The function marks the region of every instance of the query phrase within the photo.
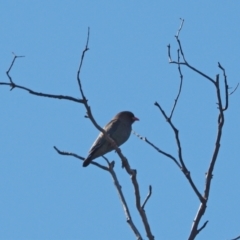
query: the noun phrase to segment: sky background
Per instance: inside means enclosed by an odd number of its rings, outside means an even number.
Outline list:
[[[239,83],[240,49],[239,45],[240,33],[240,1],[233,1],[111,1],[0,1],[0,34],[1,38],[0,53],[0,82],[8,82],[6,72],[13,58],[12,52],[26,57],[17,60],[10,74],[16,83],[40,92],[80,97],[76,76],[82,50],[85,46],[88,26],[90,29],[89,49],[85,57],[81,75],[83,87],[96,120],[103,127],[118,111],[131,110],[141,120],[133,125],[134,130],[151,141],[157,146],[177,157],[177,150],[173,133],[154,103],[156,100],[169,115],[178,90],[180,81],[177,66],[168,63],[167,45],[171,44],[172,58],[176,59],[177,44],[174,37],[180,25],[180,17],[186,19],[180,37],[186,58],[189,63],[213,78],[222,71],[217,67],[218,60],[226,70],[229,86],[233,88]],[[53,148],[55,146],[62,150],[76,153],[84,157],[98,134],[98,130],[84,116],[86,111],[83,105],[74,102],[38,97],[18,89],[11,90],[6,86],[0,86],[0,165],[0,239],[60,239],[120,239],[136,239],[126,221],[124,213],[111,177],[108,173],[94,166],[82,168],[82,162],[72,157],[59,156]],[[147,196],[149,184],[153,186],[153,193],[145,208],[152,232],[156,239],[176,240],[187,239],[191,226],[199,205],[199,201],[184,176],[172,161],[161,155],[148,145],[132,134],[130,138],[121,148],[133,168],[137,170],[142,200]],[[226,115],[220,153],[215,168],[207,210],[201,223],[209,220],[207,227],[198,235],[197,240],[229,240],[240,235],[240,147],[239,143],[240,123],[240,88],[230,98],[230,105]],[[182,71],[184,76],[183,89],[173,119],[174,124],[179,129],[185,163],[191,172],[192,177],[200,191],[204,190],[205,176],[212,155],[217,129],[217,111],[215,90],[211,83],[183,66]],[[124,193],[134,221],[144,239],[147,239],[143,226],[135,207],[134,193],[130,178],[121,167],[121,161],[115,152],[105,155],[116,162],[115,169]],[[100,157],[98,163],[107,164]]]

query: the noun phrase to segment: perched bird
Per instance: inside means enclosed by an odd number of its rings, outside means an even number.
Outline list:
[[[123,143],[127,141],[130,135],[132,130],[131,126],[134,122],[140,120],[136,117],[135,117],[133,113],[128,111],[124,111],[117,114],[104,128],[104,129],[109,136],[110,137],[114,140],[118,147],[119,146],[123,144]],[[89,165],[93,159],[97,158],[113,150],[114,150],[114,148],[105,138],[102,132],[101,131],[99,135],[93,144],[86,159],[85,159],[83,163],[83,167],[85,167]]]

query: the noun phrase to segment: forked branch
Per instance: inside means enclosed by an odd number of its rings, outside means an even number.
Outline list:
[[[169,62],[179,66],[184,65],[191,69],[210,81],[214,85],[216,93],[218,108],[219,112],[217,122],[218,127],[214,150],[213,155],[210,161],[209,167],[206,175],[206,179],[204,193],[201,195],[199,208],[193,222],[191,230],[189,236],[188,240],[193,240],[206,226],[208,222],[207,220],[200,228],[199,225],[200,221],[204,215],[209,197],[212,178],[214,169],[220,148],[220,144],[222,136],[222,132],[224,124],[224,111],[228,110],[229,102],[229,96],[228,89],[229,91],[227,80],[227,76],[224,68],[218,62],[218,67],[222,70],[224,78],[224,93],[222,96],[221,92],[219,80],[219,73],[216,77],[216,80],[213,79],[189,64],[186,60],[179,36],[180,32],[182,29],[184,20],[182,20],[180,27],[176,36],[175,36],[178,44],[179,50],[178,48],[178,53],[180,52],[183,61],[180,62],[178,56],[178,61],[172,61],[171,56],[170,45],[168,46],[168,50]],[[223,105],[222,99],[224,95],[225,101],[225,105]],[[196,191],[194,192],[199,196]],[[175,132],[174,128],[173,129]],[[177,139],[177,135],[176,136]]]
[[[122,161],[122,165],[123,165],[126,171],[130,175],[134,190],[135,194],[136,206],[138,210],[144,226],[148,239],[153,240],[154,236],[152,235],[146,214],[144,210],[144,206],[151,195],[151,193],[147,198],[142,207],[141,205],[140,192],[137,180],[137,171],[131,168],[128,161],[116,144],[97,123],[94,118],[87,100],[85,96],[80,78],[80,74],[85,54],[89,50],[88,46],[89,42],[90,31],[88,27],[87,41],[85,48],[82,53],[78,71],[77,74],[77,80],[80,92],[82,99],[75,98],[70,96],[58,95],[49,94],[37,92],[30,89],[26,87],[15,84],[10,75],[10,72],[17,58],[24,57],[22,56],[14,56],[10,66],[6,73],[10,82],[0,82],[0,85],[5,85],[10,86],[11,90],[15,88],[21,89],[27,91],[31,94],[42,97],[46,97],[73,101],[79,103],[84,104],[87,112],[87,116],[91,121],[96,128],[103,133],[105,137],[114,147]],[[121,201],[123,206],[127,221],[137,238],[138,240],[142,240],[141,234],[139,232],[133,222],[126,202],[122,192],[121,187],[117,179],[116,173],[114,171],[114,163],[109,163],[108,161],[108,167],[102,165],[96,162],[91,162],[91,164],[96,166],[110,173],[114,181],[115,186],[117,190]],[[61,155],[72,156],[84,161],[84,158],[74,153],[61,151],[56,147],[53,148]]]
[[[207,220],[200,228],[199,225],[201,220],[206,210],[207,204],[209,197],[212,178],[214,169],[220,148],[221,144],[222,133],[224,124],[224,112],[228,109],[229,103],[229,96],[236,90],[238,86],[229,94],[229,90],[227,80],[227,76],[224,68],[218,62],[218,67],[222,70],[224,79],[224,94],[221,93],[220,84],[220,78],[218,74],[215,80],[199,70],[189,64],[186,59],[179,36],[181,31],[183,27],[184,20],[181,18],[181,23],[179,28],[175,37],[178,45],[177,56],[177,61],[172,60],[171,53],[171,48],[168,44],[168,53],[169,63],[177,65],[180,76],[180,83],[179,90],[172,109],[170,115],[168,116],[162,107],[158,102],[155,102],[155,106],[157,106],[163,116],[171,128],[174,133],[176,141],[178,152],[178,158],[174,158],[171,154],[165,152],[157,147],[152,143],[148,141],[145,137],[141,137],[140,135],[135,133],[140,139],[146,142],[161,154],[167,157],[175,162],[177,166],[181,169],[191,186],[200,201],[200,205],[197,212],[193,222],[191,230],[188,239],[191,240],[195,239],[198,234],[205,228],[208,222]],[[215,147],[213,153],[206,176],[205,184],[205,188],[202,195],[194,183],[191,177],[190,172],[186,166],[185,162],[184,162],[180,138],[179,131],[175,126],[172,120],[173,113],[176,107],[181,93],[183,78],[181,66],[185,66],[204,77],[212,83],[214,87],[216,92],[217,102],[219,112],[217,120],[217,134],[215,142]],[[224,104],[222,99],[225,99]]]
[[[105,171],[109,172],[113,179],[115,187],[116,187],[120,200],[122,204],[127,221],[127,222],[133,231],[135,235],[137,240],[141,240],[144,238],[142,238],[140,233],[136,227],[132,219],[128,206],[123,193],[116,174],[114,170],[114,162],[111,162],[111,163],[104,157],[103,157],[108,163],[108,167],[102,165],[96,162],[92,161],[93,162],[89,163],[100,168]],[[54,148],[60,155],[71,156],[83,161],[85,158],[78,155],[74,153],[63,151],[59,150],[58,148],[54,146]]]
[[[136,170],[131,168],[129,163],[126,157],[124,156],[119,148],[115,142],[106,132],[106,131],[99,126],[94,118],[90,107],[88,104],[87,98],[85,96],[82,85],[80,76],[81,70],[83,63],[85,54],[89,49],[88,45],[89,43],[90,30],[88,28],[88,32],[86,44],[85,48],[82,53],[78,71],[77,74],[77,80],[79,87],[84,106],[85,106],[87,112],[87,116],[93,124],[98,130],[102,132],[107,141],[110,142],[116,151],[118,155],[122,161],[122,165],[131,178],[135,194],[135,200],[138,211],[143,223],[148,239],[153,240],[154,236],[152,235],[150,227],[145,211],[141,206],[141,200],[139,187],[137,179],[137,172]]]
[[[37,92],[32,90],[28,88],[14,83],[10,74],[10,72],[17,58],[21,58],[25,56],[18,56],[14,54],[14,57],[9,68],[6,72],[7,76],[9,80],[9,82],[0,82],[0,85],[3,85],[10,86],[10,91],[11,91],[15,88],[27,91],[31,94],[34,95],[42,97],[46,97],[50,98],[61,99],[68,100],[79,103],[83,103],[83,101],[82,99],[78,99],[70,96],[60,95],[49,94]]]

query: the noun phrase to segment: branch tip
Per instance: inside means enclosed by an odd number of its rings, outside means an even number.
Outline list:
[[[150,198],[152,194],[152,187],[153,186],[149,185],[149,192],[142,206],[142,208],[143,210],[146,204]]]

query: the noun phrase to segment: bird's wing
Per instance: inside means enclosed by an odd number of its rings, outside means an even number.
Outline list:
[[[102,146],[107,145],[108,145],[107,141],[104,136],[102,132],[101,131],[99,135],[93,144],[90,150],[89,151],[89,157],[91,154],[91,156],[99,150]],[[117,119],[112,119],[104,128],[104,129],[109,136],[112,137],[112,136],[117,129],[120,123],[121,122]]]

